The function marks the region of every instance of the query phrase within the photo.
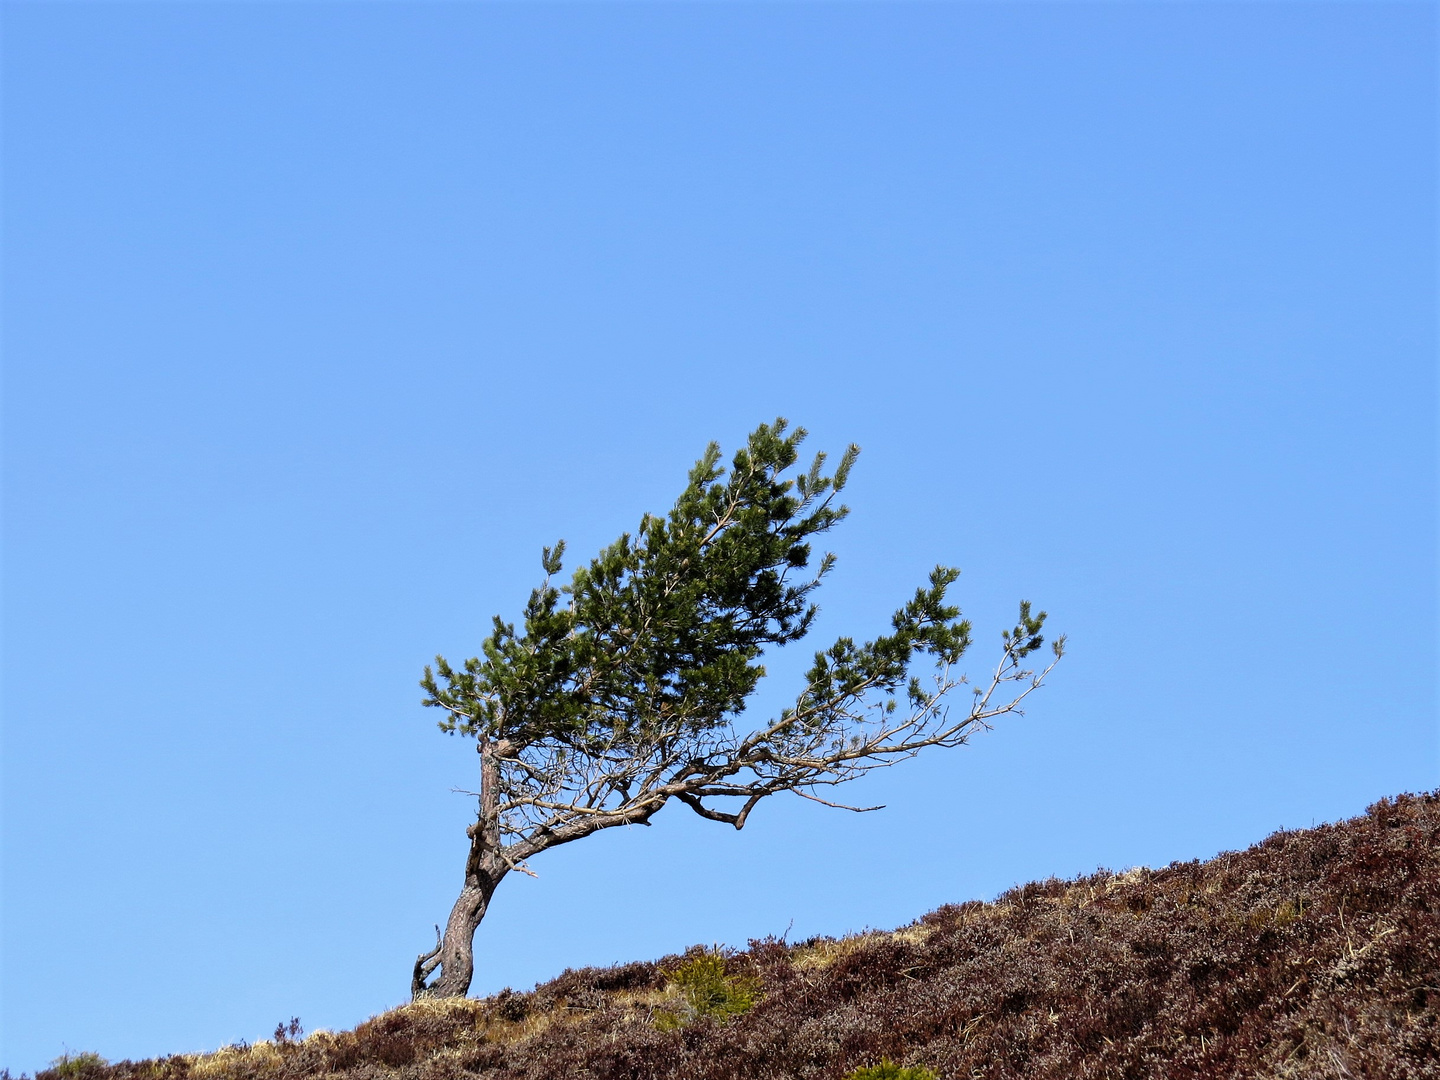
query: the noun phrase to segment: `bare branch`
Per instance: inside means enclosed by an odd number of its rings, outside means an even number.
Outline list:
[[[883,804],[867,807],[857,807],[825,800],[797,788],[793,790],[797,795],[829,807],[860,813],[870,812],[886,808]]]

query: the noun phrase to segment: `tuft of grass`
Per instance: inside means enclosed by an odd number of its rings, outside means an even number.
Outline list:
[[[225,1080],[238,1074],[261,1075],[277,1071],[283,1061],[283,1056],[274,1044],[262,1041],[253,1045],[233,1045],[224,1047],[210,1054],[186,1055],[185,1059],[189,1065],[188,1076],[194,1080]]]
[[[936,1074],[931,1070],[921,1067],[900,1067],[886,1059],[879,1064],[858,1069],[847,1076],[846,1080],[937,1080]]]
[[[891,931],[869,930],[844,936],[840,938],[816,938],[794,947],[792,961],[798,968],[810,970],[827,968],[857,952],[885,942],[895,942],[917,945],[922,944],[934,933],[935,927],[917,923]]]

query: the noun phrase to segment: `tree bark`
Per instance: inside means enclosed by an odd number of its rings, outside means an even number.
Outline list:
[[[483,739],[478,747],[481,758],[481,792],[477,821],[466,830],[471,842],[463,887],[452,909],[443,934],[435,949],[417,957],[412,977],[412,999],[463,996],[468,992],[474,973],[473,940],[495,890],[509,868],[502,856],[498,814],[498,768],[496,761],[496,748]],[[432,981],[426,982],[438,967],[440,974]]]

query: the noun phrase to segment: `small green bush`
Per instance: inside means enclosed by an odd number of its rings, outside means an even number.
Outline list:
[[[658,1011],[655,1017],[656,1026],[662,1030],[674,1030],[706,1017],[721,1020],[748,1012],[759,998],[758,981],[752,975],[727,974],[725,955],[716,949],[698,955],[665,973],[669,985],[677,990],[680,1001],[678,1008]]]
[[[928,1069],[917,1067],[900,1067],[887,1060],[883,1060],[880,1064],[856,1069],[845,1080],[937,1080],[936,1074]]]
[[[94,1052],[83,1052],[75,1054],[65,1054],[51,1062],[49,1072],[65,1080],[79,1080],[92,1070],[108,1065],[107,1060]]]

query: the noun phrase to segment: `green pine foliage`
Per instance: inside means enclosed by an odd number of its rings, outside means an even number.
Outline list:
[[[847,517],[848,508],[835,502],[860,451],[852,444],[831,474],[825,474],[826,454],[817,454],[808,469],[788,477],[806,433],[783,419],[758,427],[725,470],[718,445],[712,443],[690,472],[687,486],[667,516],[644,515],[635,534],[623,535],[559,587],[551,580],[562,571],[563,541],[542,552],[545,580],[530,596],[520,628],[497,617],[479,656],[455,667],[440,656],[422,678],[426,706],[445,708],[442,730],[524,744],[553,738],[581,745],[600,738],[612,749],[629,733],[641,740],[655,724],[680,722],[685,732],[702,733],[738,714],[764,672],[762,651],[804,638],[817,612],[811,595],[834,565],[833,554],[814,558],[813,542]],[[860,645],[845,637],[817,656],[798,707],[816,725],[829,719],[818,703],[842,700],[862,687],[894,691],[906,685],[911,658],[920,652],[953,664],[969,646],[971,626],[944,599],[959,570],[937,566],[928,583],[893,617],[892,632]],[[1028,608],[1017,632],[1028,634],[1027,648],[1039,648],[1042,614],[1031,619]],[[907,686],[913,700],[922,694],[917,680]]]
[[[425,675],[426,704],[456,706],[439,725],[445,730],[525,742],[549,736],[584,737],[595,725],[642,728],[657,715],[683,715],[692,727],[714,726],[739,709],[764,672],[757,659],[766,645],[783,645],[805,635],[816,612],[808,597],[834,562],[827,554],[807,579],[792,580],[812,562],[811,540],[844,519],[849,510],[834,504],[859,450],[850,446],[833,475],[823,475],[825,454],[817,455],[808,471],[790,480],[781,476],[796,463],[804,429],[789,432],[783,419],[756,429],[727,472],[720,464],[720,447],[712,443],[690,472],[687,486],[667,516],[644,515],[634,535],[626,533],[558,588],[550,580],[561,572],[564,541],[542,553],[545,582],[531,594],[521,630],[497,617],[478,657],[455,669],[442,658]]]
[[[706,1018],[722,1021],[748,1012],[758,1000],[760,992],[758,979],[751,973],[727,973],[726,956],[716,948],[695,956],[666,973],[668,987],[678,993],[679,1004],[676,1008],[656,1010],[655,1023],[660,1030],[673,1030]]]

